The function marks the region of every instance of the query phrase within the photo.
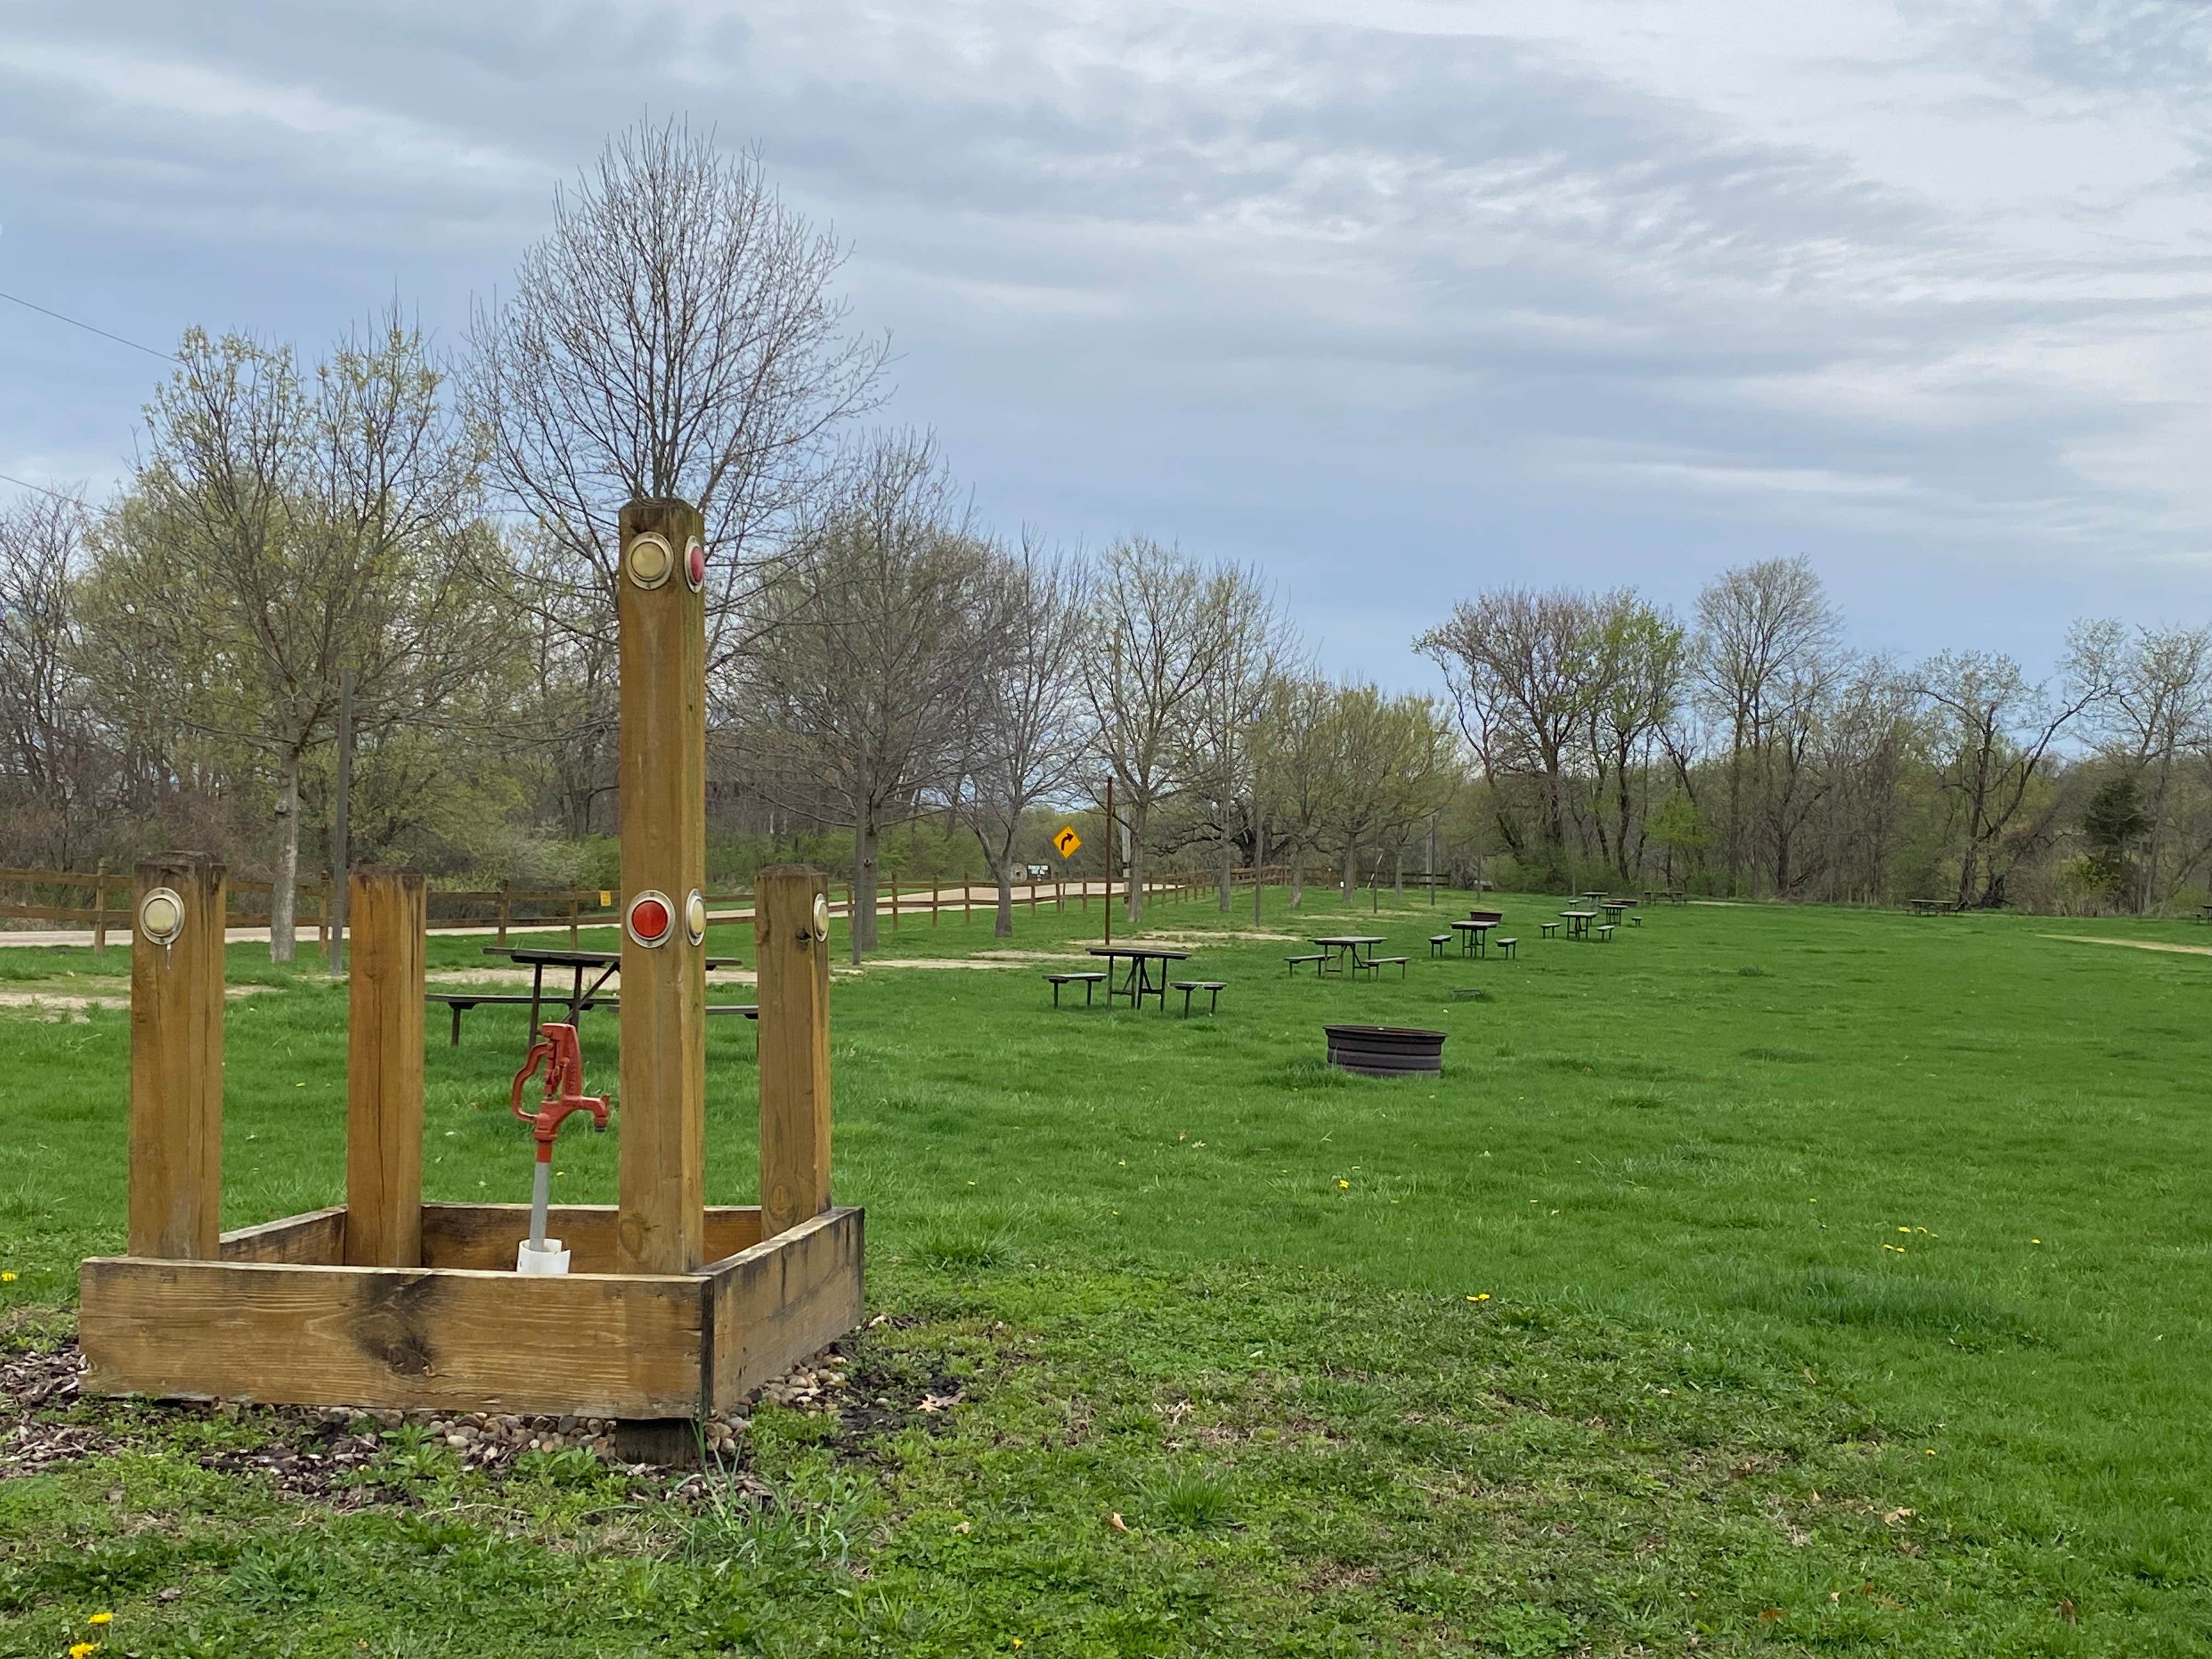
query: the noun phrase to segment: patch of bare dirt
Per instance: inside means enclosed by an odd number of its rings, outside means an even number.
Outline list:
[[[2161,952],[2206,955],[2212,955],[2212,945],[2200,945],[2175,943],[2073,934],[2043,933],[2040,937],[2069,942],[2121,947]]]

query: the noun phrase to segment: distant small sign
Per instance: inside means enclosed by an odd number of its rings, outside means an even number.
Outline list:
[[[1079,837],[1072,826],[1064,826],[1053,839],[1052,844],[1063,860],[1070,859],[1082,844]]]
[[[611,891],[608,890],[600,890],[599,896],[599,902],[601,907],[605,908],[611,906],[613,896]]]

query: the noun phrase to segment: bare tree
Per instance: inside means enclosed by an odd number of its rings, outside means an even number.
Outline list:
[[[1769,559],[1726,572],[1701,592],[1697,608],[1700,629],[1695,668],[1708,714],[1728,732],[1727,817],[1723,830],[1731,890],[1754,855],[1747,827],[1769,815],[1777,734],[1802,728],[1803,713],[1796,703],[1825,682],[1841,625],[1808,559],[1800,556],[1792,559]]]
[[[1141,923],[1147,834],[1153,812],[1188,781],[1188,726],[1194,709],[1231,649],[1232,616],[1240,588],[1235,579],[1209,574],[1178,550],[1139,537],[1117,543],[1105,554],[1095,580],[1082,676],[1098,756],[1116,778],[1127,843],[1126,914],[1132,927]]]
[[[615,135],[573,191],[556,191],[553,230],[522,258],[512,297],[475,312],[465,380],[469,408],[488,438],[491,477],[507,501],[549,537],[554,554],[538,602],[568,628],[611,635],[619,507],[630,499],[681,497],[702,514],[709,561],[709,672],[739,648],[742,600],[824,474],[842,422],[878,404],[888,343],[848,334],[846,305],[832,292],[846,250],[781,201],[757,155],[720,150],[712,134],[673,120]]]
[[[1321,823],[1340,853],[1341,895],[1350,903],[1358,882],[1358,856],[1362,846],[1383,844],[1438,808],[1449,794],[1451,746],[1442,713],[1429,698],[1412,695],[1388,697],[1371,684],[1349,684],[1332,689],[1328,718],[1329,780],[1325,790]]]
[[[1258,810],[1273,835],[1287,845],[1291,860],[1289,905],[1294,910],[1303,906],[1305,857],[1318,843],[1333,778],[1330,749],[1334,686],[1316,674],[1278,678],[1271,685],[1252,732],[1249,746]]]
[[[875,435],[854,450],[839,483],[756,598],[755,645],[738,660],[725,693],[732,720],[755,736],[763,757],[782,756],[764,778],[770,790],[796,786],[812,800],[825,793],[840,805],[854,832],[852,959],[875,947],[880,831],[918,814],[927,793],[948,798],[963,770],[967,704],[988,659],[988,644],[1000,626],[989,547],[975,535],[930,441],[910,433]]]
[[[1573,750],[1586,729],[1598,680],[1599,642],[1593,605],[1585,596],[1564,590],[1541,593],[1516,589],[1489,593],[1456,605],[1449,622],[1418,638],[1415,646],[1444,672],[1462,733],[1492,781],[1532,778],[1540,788],[1547,878],[1565,878],[1568,772]]]
[[[440,399],[440,376],[397,311],[341,341],[304,388],[291,349],[190,330],[179,347],[180,367],[149,406],[149,451],[102,537],[98,574],[103,649],[132,660],[142,695],[167,698],[177,720],[246,744],[273,761],[277,783],[270,955],[280,963],[294,957],[302,763],[331,731],[342,669],[355,670],[364,728],[434,712],[500,650],[502,635],[482,573],[506,568],[500,544],[479,516],[477,456]]]
[[[1085,568],[1077,557],[1047,555],[1027,536],[1018,555],[999,555],[988,580],[1000,591],[993,596],[979,670],[967,703],[968,762],[961,805],[997,882],[995,933],[1005,938],[1012,933],[1012,889],[1019,833],[1027,812],[1068,790],[1086,748],[1079,677],[1083,624],[1089,600]]]
[[[1222,635],[1218,662],[1191,701],[1184,730],[1187,751],[1182,767],[1192,792],[1206,799],[1206,815],[1218,849],[1218,908],[1225,914],[1231,907],[1233,875],[1239,842],[1249,836],[1255,864],[1263,858],[1253,752],[1261,714],[1278,681],[1303,670],[1302,650],[1294,627],[1256,573],[1230,566],[1215,573],[1213,600]]]
[[[0,793],[17,828],[5,841],[20,860],[50,854],[66,865],[78,816],[96,787],[96,732],[87,706],[80,664],[76,585],[90,519],[79,495],[27,493],[0,514]],[[41,836],[37,848],[23,844],[34,819]]]
[[[2076,653],[2112,691],[2093,712],[2098,736],[2109,753],[2142,781],[2142,801],[2147,823],[2133,900],[2139,910],[2162,902],[2160,872],[2172,835],[2178,770],[2186,757],[2212,744],[2212,629],[2179,627],[2140,628],[2130,633],[2116,623],[2084,623],[2075,630]]]
[[[2016,661],[2003,653],[1974,651],[1942,653],[1920,665],[1914,677],[1914,689],[1936,711],[1944,758],[1941,780],[1960,804],[1963,831],[1958,905],[2002,903],[2004,877],[2026,848],[2005,842],[2033,786],[2045,775],[2051,746],[2069,726],[2109,696],[2108,661],[2097,653],[2082,650],[2079,631],[2062,689],[2028,683]]]

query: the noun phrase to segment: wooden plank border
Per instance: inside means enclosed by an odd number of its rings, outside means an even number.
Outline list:
[[[663,1418],[691,1416],[698,1407],[705,1356],[702,1283],[699,1276],[574,1274],[539,1278],[492,1272],[108,1258],[89,1258],[81,1267],[80,1340],[88,1362],[85,1387],[96,1394],[229,1399],[268,1403]]]
[[[701,1272],[708,1283],[704,1348],[708,1364],[702,1382],[702,1395],[715,1410],[734,1410],[750,1393],[860,1325],[864,1316],[864,1211],[848,1206],[831,1209]]]

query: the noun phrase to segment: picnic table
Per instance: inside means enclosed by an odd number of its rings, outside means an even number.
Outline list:
[[[1608,900],[1601,904],[1600,908],[1607,914],[1610,920],[1617,924],[1624,914],[1635,907],[1633,901],[1623,900]]]
[[[1152,946],[1130,945],[1089,946],[1089,954],[1108,959],[1109,1006],[1115,996],[1128,996],[1133,1007],[1139,1007],[1146,995],[1154,998],[1164,1012],[1166,982],[1164,963],[1188,959],[1188,951]],[[1117,982],[1115,963],[1125,959],[1129,963],[1126,975]],[[1156,981],[1152,969],[1154,963],[1162,964]]]
[[[1597,912],[1590,909],[1566,909],[1559,914],[1567,924],[1569,939],[1586,939],[1589,935],[1590,925],[1595,919]]]
[[[1598,904],[1608,899],[1610,896],[1607,890],[1583,891],[1579,896],[1589,903]]]
[[[1323,972],[1334,968],[1341,973],[1347,961],[1356,963],[1362,959],[1363,950],[1369,957],[1373,955],[1373,948],[1387,941],[1385,936],[1352,935],[1313,937],[1310,942],[1322,949],[1325,959],[1322,966]]]
[[[1919,915],[1928,915],[1940,914],[1953,908],[1950,901],[1934,898],[1915,898],[1905,901],[1910,913]]]
[[[568,1023],[574,1024],[580,1012],[595,1005],[599,990],[621,969],[621,951],[489,945],[483,947],[484,954],[507,957],[520,966],[529,966],[533,971],[529,1032],[533,1042],[538,1033],[541,1003],[545,1000],[544,981],[547,968],[568,968],[573,972],[570,994],[564,1000],[556,992],[551,1001],[566,1002]],[[740,958],[709,957],[704,964],[708,971],[741,967]],[[587,990],[583,982],[586,969],[599,970]]]
[[[1470,920],[1454,920],[1449,926],[1459,933],[1462,956],[1478,956],[1484,953],[1488,929],[1502,925],[1502,919]]]

